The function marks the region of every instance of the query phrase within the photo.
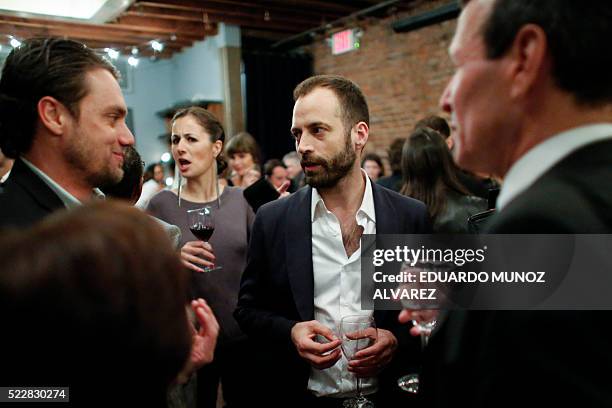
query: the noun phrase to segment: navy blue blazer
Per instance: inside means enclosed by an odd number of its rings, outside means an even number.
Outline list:
[[[290,399],[287,403],[295,403],[295,397],[306,390],[310,366],[300,358],[291,340],[291,329],[296,322],[314,320],[314,284],[312,258],[311,205],[312,189],[306,186],[287,198],[273,201],[260,208],[254,222],[246,267],[242,279],[237,308],[234,315],[241,328],[254,342],[261,360],[258,370],[265,370],[261,377],[271,380],[270,386],[274,388],[275,398],[280,399],[283,393]],[[372,183],[374,205],[376,214],[376,231],[380,234],[430,233],[431,226],[425,205],[421,202],[401,195],[388,189]],[[402,349],[410,344],[412,357],[420,351],[417,342],[408,335],[408,328],[397,323],[397,311],[375,311],[374,316],[378,327],[390,330],[397,336]],[[409,369],[408,362],[401,364],[404,375]],[[270,402],[271,395],[267,395],[265,401]],[[392,378],[392,387],[397,388]]]

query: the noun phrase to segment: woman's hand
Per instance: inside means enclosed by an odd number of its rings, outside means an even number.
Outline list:
[[[206,267],[214,267],[215,256],[212,247],[209,243],[197,240],[199,241],[191,241],[186,243],[181,249],[181,261],[185,267],[196,272],[205,272],[205,270],[196,265],[200,265]]]

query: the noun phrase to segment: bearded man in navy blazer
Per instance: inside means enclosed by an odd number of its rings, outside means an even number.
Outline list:
[[[261,358],[259,379],[266,382],[260,386],[259,396],[267,406],[341,407],[344,399],[356,395],[355,375],[361,377],[363,391],[381,407],[398,396],[396,378],[407,370],[408,359],[400,358],[401,351],[418,353],[418,347],[398,324],[396,311],[361,311],[360,238],[363,233],[372,234],[428,233],[431,229],[424,204],[372,183],[360,168],[361,157],[369,135],[369,115],[366,101],[359,87],[349,80],[338,76],[322,75],[309,78],[297,86],[294,92],[295,103],[291,129],[308,185],[289,197],[266,204],[258,211],[253,228],[247,266],[243,276],[235,318],[254,343]],[[357,354],[354,360],[348,361],[341,355],[336,327],[342,316],[352,314],[372,314],[378,327],[378,339],[373,345]],[[394,369],[395,363],[401,360],[400,368]]]

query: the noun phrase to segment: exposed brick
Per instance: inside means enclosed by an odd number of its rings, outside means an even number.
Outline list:
[[[368,100],[371,117],[371,133],[367,149],[385,156],[387,147],[394,138],[408,136],[416,122],[424,116],[432,114],[441,114],[438,105],[438,100],[453,72],[453,68],[447,53],[456,25],[456,20],[448,21],[407,33],[394,33],[390,26],[396,20],[444,5],[449,0],[429,1],[415,1],[413,8],[406,12],[380,20],[370,19],[358,23],[364,32],[359,50],[336,56],[331,55],[331,50],[325,39],[313,43],[310,49],[313,55],[315,72],[319,74],[337,74],[345,76],[359,84]]]

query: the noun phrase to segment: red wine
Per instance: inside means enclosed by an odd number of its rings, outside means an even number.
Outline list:
[[[214,227],[200,226],[196,226],[194,227],[190,227],[190,231],[199,239],[205,242],[208,242],[214,232]]]

